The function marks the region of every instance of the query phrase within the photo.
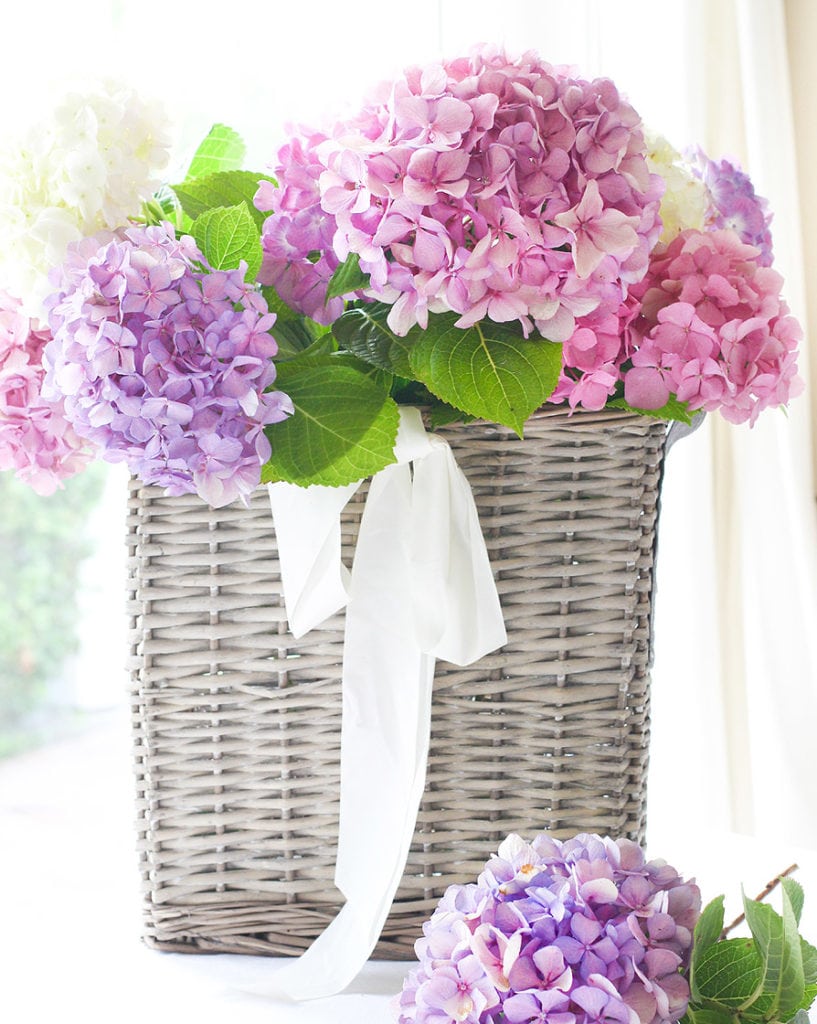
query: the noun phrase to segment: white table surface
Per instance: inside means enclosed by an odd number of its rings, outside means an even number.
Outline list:
[[[0,763],[0,875],[2,890],[0,941],[0,1021],[18,1024],[81,1020],[86,1024],[139,1021],[148,1024],[229,1022],[243,1024],[386,1024],[393,1019],[388,1004],[400,989],[408,964],[370,962],[346,993],[329,999],[292,1005],[251,993],[272,974],[278,961],[268,958],[158,953],[145,947],[139,939],[141,925],[136,860],[133,848],[133,797],[127,717],[118,712],[81,735]],[[800,864],[799,879],[807,891],[801,932],[817,944],[817,853],[731,834],[687,835],[681,820],[664,835],[650,834],[649,854],[667,859],[683,874],[696,876],[706,900],[726,891],[728,921],[738,912],[740,885],[753,895],[794,859]]]

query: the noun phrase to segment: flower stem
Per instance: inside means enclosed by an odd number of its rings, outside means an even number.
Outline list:
[[[777,886],[783,878],[788,876],[800,868],[795,862],[767,883],[763,890],[754,898],[754,902],[761,902],[768,897]],[[730,931],[742,923],[746,915],[742,913],[722,930],[719,939],[721,941],[726,938]]]

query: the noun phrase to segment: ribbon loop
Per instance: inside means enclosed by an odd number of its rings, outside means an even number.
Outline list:
[[[425,783],[435,658],[439,657],[464,666],[507,642],[502,613],[471,491],[446,442],[426,434],[418,410],[403,407],[395,450],[396,461],[373,477],[361,523],[351,577],[341,562],[340,513],[361,482],[343,488],[299,487],[281,483],[270,485],[270,498],[277,538],[286,608],[293,634],[299,637],[347,605],[342,680],[341,788],[339,832],[335,882],[346,899],[343,909],[303,955],[280,969],[264,991],[297,999],[317,998],[341,992],[362,968],[376,944],[404,871]]]

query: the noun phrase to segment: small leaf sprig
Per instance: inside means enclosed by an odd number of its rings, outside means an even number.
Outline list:
[[[719,896],[705,907],[696,925],[689,971],[690,1003],[681,1024],[809,1024],[808,1010],[817,996],[817,950],[800,936],[798,929],[804,901],[803,889],[798,882],[787,876],[796,868],[794,864],[770,882],[755,900],[743,896],[744,913],[724,928],[724,896]],[[782,892],[782,913],[778,913],[764,901],[779,884]],[[728,938],[729,932],[745,919],[752,937]]]

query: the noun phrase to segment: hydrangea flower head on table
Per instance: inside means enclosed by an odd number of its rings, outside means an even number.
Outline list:
[[[523,433],[526,419],[546,401],[592,411],[611,406],[687,422],[699,409],[751,424],[765,408],[786,404],[802,387],[795,362],[800,330],[781,296],[782,280],[772,268],[769,211],[739,167],[695,153],[683,160],[662,138],[646,134],[636,110],[608,79],[586,80],[573,69],[549,65],[532,52],[513,59],[495,47],[480,47],[466,57],[406,70],[397,80],[379,87],[357,114],[323,128],[292,131],[271,162],[271,174],[242,170],[244,147],[234,131],[215,125],[180,182],[152,191],[166,155],[165,129],[131,93],[111,88],[96,99],[63,104],[44,141],[19,148],[0,187],[0,248],[7,256],[0,280],[47,344],[39,402],[54,403],[88,454],[126,462],[133,472],[176,493],[195,491],[214,505],[246,497],[262,481],[343,485],[376,472],[392,461],[400,404],[424,405],[433,425],[481,417]],[[53,459],[53,486],[82,463],[79,459]],[[83,141],[74,156],[65,139]],[[24,443],[37,458],[33,434]]]
[[[584,834],[562,843],[542,833],[529,843],[514,834],[504,841],[475,884],[450,887],[417,943],[419,966],[409,975],[398,1003],[399,1024],[446,1024],[463,1021],[469,1024],[547,1022],[551,1024],[588,1024],[598,1021],[638,1024],[678,1020],[686,1010],[690,988],[682,972],[688,964],[693,932],[700,910],[700,891],[663,861],[648,861],[636,843]]]

